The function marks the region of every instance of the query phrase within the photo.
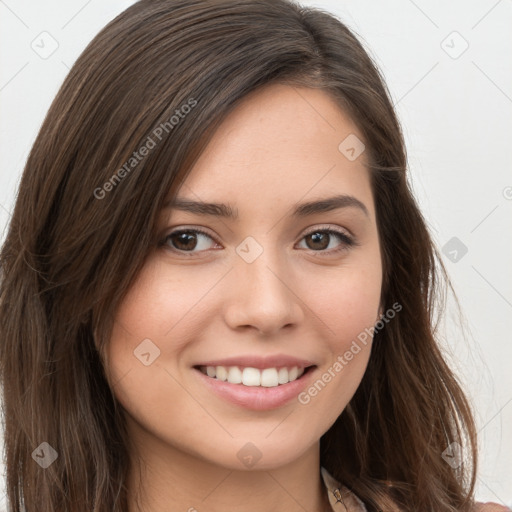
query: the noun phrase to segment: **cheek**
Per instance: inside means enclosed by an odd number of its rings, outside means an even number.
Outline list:
[[[340,360],[344,366],[343,371],[347,379],[349,374],[355,378],[362,377],[368,360],[371,346],[373,328],[378,318],[380,290],[372,285],[361,289],[357,287],[351,287],[347,285],[343,291],[339,291],[332,296],[332,302],[324,307],[322,318],[329,327],[328,334],[326,338],[330,355],[330,364]]]
[[[110,384],[122,405],[133,415],[142,417],[150,410],[157,410],[159,405],[168,403],[171,395],[173,406],[183,412],[192,406],[178,383],[182,377],[179,362],[191,339],[199,338],[204,322],[205,308],[208,303],[204,298],[206,292],[215,286],[225,269],[220,268],[207,272],[184,271],[178,266],[166,265],[158,256],[148,259],[117,310],[110,340],[105,350],[105,366]]]
[[[381,265],[375,262],[370,264],[348,264],[335,268],[329,273],[318,273],[305,280],[303,293],[307,300],[308,305],[322,323],[327,334],[331,350],[345,350],[358,335],[366,329],[375,325],[379,317],[379,312],[382,278]]]
[[[182,283],[178,276],[170,275],[169,268],[164,269],[158,261],[149,259],[117,310],[114,325],[106,351],[106,366],[109,382],[118,401],[130,416],[158,436],[169,433],[178,440],[187,427],[172,417],[172,411],[179,411],[180,419],[197,413],[197,405],[183,389],[179,382],[181,380],[175,364],[190,335],[190,326],[194,324],[195,315],[200,314],[195,307],[204,292],[205,280],[195,286],[188,281]],[[158,419],[166,418],[162,424]]]
[[[173,351],[179,349],[181,345],[180,340],[186,341],[187,337],[184,332],[190,337],[192,327],[200,322],[194,321],[201,315],[202,299],[206,292],[215,285],[219,278],[217,273],[184,272],[178,266],[174,268],[161,262],[157,257],[148,260],[118,309],[116,313],[114,331],[112,335],[112,350],[116,351],[130,339],[133,345],[132,350],[136,348],[137,344],[148,338],[156,342],[161,343],[165,340],[166,349]]]
[[[116,382],[130,371],[132,380],[136,380],[140,373],[146,366],[153,369],[159,367],[162,359],[162,340],[167,336],[179,340],[179,336],[174,336],[174,331],[178,330],[180,318],[184,317],[194,302],[195,297],[190,287],[182,286],[179,280],[171,280],[164,274],[156,261],[148,260],[116,312],[113,328],[108,346],[106,350],[107,364],[111,381]]]
[[[370,355],[374,327],[378,319],[382,276],[380,263],[375,258],[370,262],[343,265],[332,269],[330,275],[319,273],[303,283],[304,288],[307,292],[307,304],[315,314],[320,325],[322,326],[324,349],[326,356],[316,381],[299,397],[299,403],[315,409],[315,414],[320,413],[324,418],[327,424],[331,425],[346,406],[356,391],[365,372]]]

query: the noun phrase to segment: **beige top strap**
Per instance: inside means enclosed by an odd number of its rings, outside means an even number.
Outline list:
[[[335,480],[325,468],[321,466],[321,472],[322,478],[328,493],[328,498],[333,512],[367,512],[367,509],[360,499],[348,489]]]

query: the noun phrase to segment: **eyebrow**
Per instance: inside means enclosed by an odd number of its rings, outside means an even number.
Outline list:
[[[359,200],[353,196],[347,195],[339,195],[335,196],[303,203],[295,205],[292,216],[297,218],[301,218],[338,209],[351,207],[360,209],[365,215],[369,217],[369,212],[365,205]],[[238,220],[239,216],[238,210],[233,208],[229,205],[218,203],[212,203],[200,202],[182,198],[175,198],[165,203],[163,208],[170,209],[176,209],[204,216],[212,216]]]

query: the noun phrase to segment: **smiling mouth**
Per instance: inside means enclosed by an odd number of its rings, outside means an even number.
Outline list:
[[[193,367],[213,379],[223,381],[232,384],[237,384],[249,387],[262,387],[269,388],[281,386],[297,380],[305,374],[317,367],[316,366],[300,367],[296,366],[288,367],[272,367],[261,369],[252,367],[232,366],[205,366],[199,365]]]

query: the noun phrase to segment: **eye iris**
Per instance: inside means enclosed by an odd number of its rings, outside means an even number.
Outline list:
[[[325,249],[328,245],[328,239],[330,235],[328,233],[314,232],[316,233],[312,233],[306,237],[312,239],[314,243],[318,242],[318,241],[322,242],[322,238],[324,243],[321,243],[321,244],[320,248],[318,245],[311,248],[318,249]]]
[[[173,243],[177,248],[182,250],[193,249],[195,248],[197,244],[196,235],[188,232],[183,232],[174,234],[170,237]],[[192,241],[196,242],[192,245],[186,243]],[[180,244],[185,244],[185,246],[180,247]],[[179,240],[176,245],[175,240]]]

